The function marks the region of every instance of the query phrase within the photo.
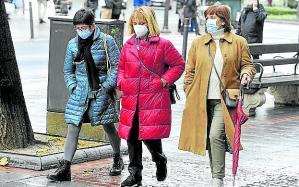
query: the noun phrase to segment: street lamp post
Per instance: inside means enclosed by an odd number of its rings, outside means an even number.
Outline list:
[[[183,42],[182,53],[184,60],[186,60],[186,56],[187,46],[188,36],[189,24],[190,18],[184,18],[183,33]]]
[[[168,29],[168,20],[169,10],[170,4],[170,0],[166,0],[165,3],[164,18],[164,23],[163,27],[161,31],[163,33],[168,33],[172,32]]]
[[[29,3],[29,7],[30,19],[30,29],[31,33],[30,31],[31,35],[31,39],[35,38],[34,37],[34,34],[33,21],[32,4],[31,0]]]
[[[22,7],[23,13],[24,16],[25,12],[25,0],[22,0],[22,4],[23,8]]]

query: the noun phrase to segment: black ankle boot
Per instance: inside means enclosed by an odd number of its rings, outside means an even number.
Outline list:
[[[60,165],[57,170],[56,170],[54,174],[50,175],[47,176],[48,179],[54,181],[71,181],[71,172],[70,168],[71,166],[71,162],[70,162],[66,160],[62,160],[64,161],[60,161],[59,164]]]
[[[131,174],[127,177],[128,178],[121,183],[121,187],[127,187],[138,186],[142,186],[141,179],[142,181],[142,177],[141,176],[133,175],[135,174]]]
[[[110,170],[109,175],[111,176],[115,176],[120,175],[122,171],[124,168],[124,166],[123,159],[122,159],[120,154],[114,154],[113,157],[113,164]]]
[[[157,171],[156,172],[156,177],[158,181],[164,181],[166,179],[167,175],[167,160],[163,161],[165,162],[156,162]]]

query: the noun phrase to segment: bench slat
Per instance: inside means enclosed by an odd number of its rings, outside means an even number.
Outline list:
[[[253,63],[259,63],[263,65],[264,66],[282,65],[293,64],[299,63],[299,59],[295,58],[278,58],[274,59],[257,59],[253,60]]]
[[[274,72],[272,73],[264,73],[262,77],[266,78],[277,77],[291,76],[294,74],[289,74],[291,73],[287,74],[282,72]],[[260,74],[258,72],[255,76],[255,79],[259,79],[258,78]]]
[[[265,77],[261,79],[261,86],[262,88],[266,88],[270,86],[284,85],[287,84],[298,84],[299,86],[299,75],[286,75],[282,77],[281,76],[273,77]],[[260,83],[257,78],[254,78],[250,86],[252,88],[258,88],[260,84]]]
[[[291,43],[287,44],[249,44],[250,51],[252,55],[270,54],[273,53],[282,53],[295,52],[299,52],[299,43]]]

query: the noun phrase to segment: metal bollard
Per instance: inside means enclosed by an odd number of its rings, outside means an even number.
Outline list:
[[[31,38],[32,40],[34,38],[34,34],[33,21],[32,7],[32,3],[30,0],[29,5],[30,19],[30,24]]]
[[[183,33],[183,43],[182,54],[185,61],[186,59],[187,43],[188,39],[188,34],[189,26],[190,18],[184,18]]]
[[[165,3],[164,18],[164,23],[163,27],[161,31],[163,33],[168,33],[172,32],[168,29],[168,19],[170,4],[170,0],[166,0]]]
[[[23,8],[22,7],[23,13],[24,16],[25,12],[25,0],[22,0],[22,4]]]

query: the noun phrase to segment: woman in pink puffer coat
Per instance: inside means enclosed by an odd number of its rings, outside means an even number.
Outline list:
[[[157,169],[156,176],[158,181],[164,181],[168,172],[166,166],[167,160],[162,151],[162,146],[161,139],[169,137],[171,126],[171,104],[170,99],[169,86],[176,81],[180,77],[184,70],[184,61],[182,57],[169,40],[159,37],[160,33],[153,9],[149,7],[141,7],[133,11],[129,21],[129,32],[134,35],[125,43],[121,53],[118,69],[117,85],[122,94],[122,107],[120,115],[119,134],[120,137],[127,140],[130,162],[128,168],[131,175],[121,185],[126,186],[141,185],[142,175],[141,177],[142,165],[142,140],[151,153],[153,161],[156,163]]]

